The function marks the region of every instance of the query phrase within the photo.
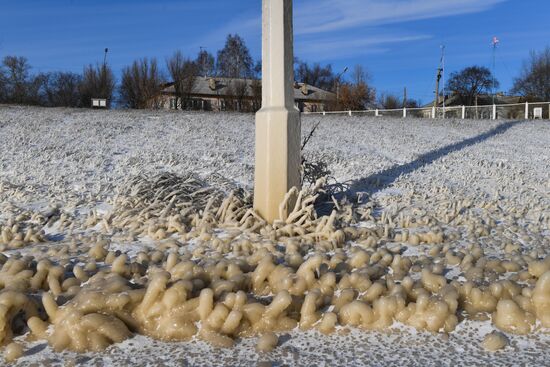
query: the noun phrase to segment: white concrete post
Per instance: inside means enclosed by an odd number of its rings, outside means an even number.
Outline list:
[[[271,223],[279,218],[279,206],[283,201],[286,194],[292,187],[300,187],[301,179],[300,169],[301,161],[301,129],[300,112],[295,106],[293,89],[294,81],[293,62],[293,7],[292,0],[262,0],[262,109],[256,113],[256,144],[254,202],[254,208],[260,216]]]
[[[350,117],[352,116],[352,112],[350,109],[348,113]]]
[[[462,109],[462,118],[464,121],[466,114],[466,108],[463,104]]]
[[[323,116],[326,116],[326,112],[324,110],[323,112]]]
[[[434,107],[432,107],[432,119],[435,119],[436,117],[436,108]]]
[[[529,118],[529,104],[527,101],[525,104],[525,119],[528,120]]]
[[[377,108],[375,111],[375,117],[379,117],[379,111]]]
[[[492,117],[493,120],[496,120],[497,107],[496,104],[493,104],[493,108]]]
[[[407,109],[405,108],[403,108],[403,118],[406,118],[407,116]]]

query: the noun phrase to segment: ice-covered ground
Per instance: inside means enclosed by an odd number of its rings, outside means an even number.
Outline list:
[[[304,151],[306,158],[311,162],[324,161],[337,181],[347,183],[346,192],[350,197],[373,203],[377,210],[395,210],[407,205],[400,198],[405,197],[421,209],[436,211],[453,200],[471,200],[477,202],[496,200],[502,202],[502,212],[517,212],[526,228],[508,227],[510,241],[521,245],[524,252],[535,250],[548,254],[550,232],[529,232],[530,223],[547,223],[550,216],[550,123],[546,121],[477,121],[367,118],[340,116],[302,116],[303,135],[307,134],[316,122],[322,122]],[[169,172],[180,174],[192,172],[217,185],[226,187],[241,186],[250,190],[253,180],[254,116],[241,114],[208,114],[175,112],[101,111],[29,108],[0,106],[0,210],[7,205],[43,210],[56,203],[76,217],[85,215],[91,209],[102,208],[126,179],[141,173],[154,174]],[[340,365],[546,365],[550,359],[550,335],[540,330],[528,336],[510,336],[511,343],[505,350],[495,353],[486,352],[481,345],[484,336],[494,329],[490,321],[465,321],[451,334],[433,334],[398,325],[386,332],[352,330],[325,337],[313,331],[306,332],[294,331],[281,336],[281,345],[272,354],[260,355],[254,351],[254,339],[240,341],[234,349],[217,350],[200,341],[184,343],[164,343],[140,335],[99,354],[54,353],[44,341],[36,342],[17,363],[23,365],[70,364],[103,365]],[[481,240],[487,252],[497,255],[503,250],[488,237]],[[50,241],[63,240],[66,231],[56,231],[55,227],[48,231]],[[0,223],[6,219],[0,211]]]

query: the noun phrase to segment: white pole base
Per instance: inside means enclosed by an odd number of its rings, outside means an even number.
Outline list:
[[[294,187],[300,188],[301,180],[301,128],[300,113],[282,108],[263,108],[256,115],[256,150],[255,173],[254,202],[254,208],[260,216],[270,223],[272,223],[279,218],[279,206],[283,201],[287,192]]]

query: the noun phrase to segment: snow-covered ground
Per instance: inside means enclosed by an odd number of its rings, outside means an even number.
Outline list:
[[[321,123],[305,149],[306,160],[313,162],[325,161],[335,180],[345,184],[346,195],[372,204],[379,212],[405,210],[411,202],[420,210],[435,212],[455,201],[498,201],[503,214],[515,213],[521,217],[517,223],[504,229],[506,238],[527,253],[534,250],[540,255],[549,253],[550,233],[547,226],[550,218],[550,123],[546,121],[478,121],[368,118],[341,116],[302,116],[302,131],[305,136],[317,122]],[[99,111],[68,109],[48,109],[0,106],[0,223],[6,219],[3,209],[11,205],[40,211],[56,205],[77,218],[85,215],[92,209],[109,209],[107,203],[128,178],[144,173],[152,175],[168,172],[183,175],[192,171],[217,186],[251,189],[253,181],[254,116],[242,114],[212,114],[177,112]],[[485,352],[481,344],[484,336],[494,329],[490,321],[463,321],[450,335],[421,332],[399,324],[384,332],[352,330],[324,336],[314,331],[292,331],[281,336],[281,345],[272,353],[261,355],[254,351],[255,339],[246,339],[238,342],[235,348],[227,350],[215,349],[199,340],[185,343],[163,343],[140,335],[111,347],[104,353],[77,354],[70,352],[54,353],[45,341],[35,342],[18,361],[19,365],[212,365],[490,365],[546,365],[550,359],[550,335],[543,329],[526,336],[510,336],[510,346],[496,353]],[[502,242],[490,236],[479,239],[487,254],[498,256],[502,253]],[[67,230],[56,231],[55,226],[48,230],[49,241],[63,241],[67,235]],[[531,224],[538,224],[539,231],[532,230]]]

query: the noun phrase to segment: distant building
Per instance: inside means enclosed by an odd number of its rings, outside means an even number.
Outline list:
[[[206,77],[198,77],[190,95],[182,101],[176,101],[174,82],[167,84],[161,93],[160,107],[166,109],[180,109],[183,102],[185,109],[212,111],[232,111],[253,112],[261,108],[261,81],[254,79],[237,79]],[[335,100],[336,94],[302,83],[294,83],[295,103],[301,112],[312,112],[325,111],[327,105]]]
[[[496,105],[510,104],[523,103],[527,102],[525,98],[520,96],[510,96],[503,93],[497,93],[494,100]],[[460,97],[456,93],[451,95],[447,95],[445,99],[445,106],[450,107],[457,107],[462,105]],[[477,98],[477,105],[480,106],[493,105],[493,94],[480,94]],[[434,107],[434,101],[431,102],[422,108]],[[438,107],[443,107],[443,98],[440,98],[440,102]]]

